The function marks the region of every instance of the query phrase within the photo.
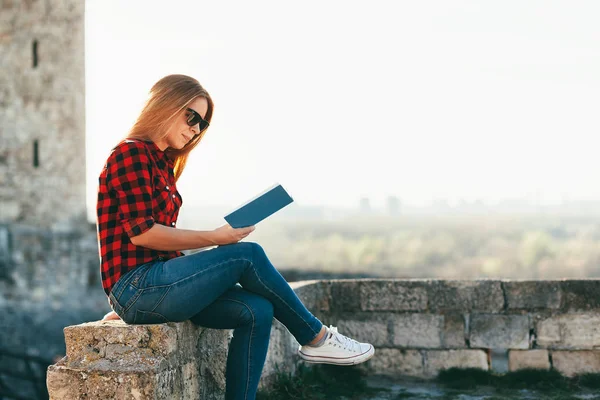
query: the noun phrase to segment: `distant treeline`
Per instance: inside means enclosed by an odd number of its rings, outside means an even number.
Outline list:
[[[447,278],[466,279],[489,278],[543,279],[600,277],[600,217],[574,217],[551,215],[490,215],[462,216],[434,216],[364,217],[333,221],[267,221],[247,239],[261,243],[276,266],[281,270],[291,269],[325,273],[406,278]]]

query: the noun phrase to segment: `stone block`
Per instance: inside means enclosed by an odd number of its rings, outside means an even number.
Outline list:
[[[196,327],[190,322],[149,325],[128,325],[120,321],[99,321],[64,328],[68,355],[56,364],[48,367],[47,384],[51,399],[109,398],[134,399],[197,398],[217,399],[223,397],[225,386],[225,368],[230,330],[214,330]]]
[[[201,328],[200,336],[197,336],[196,345],[192,353],[193,359],[196,363],[200,381],[201,398],[222,399],[225,392],[225,375],[227,355],[230,341],[232,334],[232,330],[217,330]],[[178,355],[177,360],[179,363],[185,358]],[[181,346],[182,349],[187,346]],[[185,339],[184,335],[181,340]],[[192,340],[195,337],[191,336]]]
[[[330,311],[331,287],[331,281],[323,281],[311,280],[309,281],[290,282],[290,285],[303,303],[313,314]]]
[[[361,309],[365,311],[426,311],[428,299],[426,289],[423,282],[402,280],[376,280],[374,281],[364,281],[360,286],[360,291]]]
[[[419,350],[384,348],[376,348],[374,356],[368,361],[362,364],[359,364],[359,368],[369,374],[374,374],[387,375],[396,377],[400,375],[415,377],[424,377],[423,356]]]
[[[15,200],[0,200],[0,223],[11,222],[15,221],[19,214],[21,210],[21,205]]]
[[[507,309],[523,309],[527,310],[542,309],[559,309],[561,305],[562,293],[560,289],[560,283],[556,281],[508,281],[503,283],[506,296]]]
[[[151,399],[155,400],[193,398],[219,399],[224,393],[212,390],[208,392],[208,396],[201,396],[201,388],[199,382],[196,363],[192,363],[172,368],[164,368],[159,370],[142,365],[138,367],[132,366],[118,370],[109,369],[103,370],[92,370],[85,368],[75,368],[67,366],[67,361],[66,357],[56,364],[48,367],[47,376],[47,386],[50,400],[107,399],[132,400]]]
[[[596,309],[600,309],[600,280],[596,279],[587,279],[585,280],[569,280],[561,281],[560,285],[562,292],[562,302],[561,309],[565,311],[579,311]]]
[[[561,349],[592,349],[600,347],[600,315],[587,313],[581,314],[571,314],[557,315],[536,321],[537,345],[542,348]]]
[[[341,319],[337,321],[337,327],[339,332],[356,340],[373,344],[375,347],[380,346],[384,346],[388,347],[392,345],[388,329],[388,319],[385,315],[381,316],[377,315],[373,315],[372,318],[365,320],[353,320]]]
[[[274,319],[273,322],[267,356],[259,385],[263,387],[267,386],[273,382],[276,376],[277,371],[294,373],[299,358],[297,355],[299,344],[295,339],[278,320]]]
[[[508,349],[528,349],[530,340],[529,329],[529,317],[521,315],[476,314],[471,316],[470,323],[470,347],[475,348]]]
[[[582,350],[578,351],[551,351],[552,367],[565,376],[570,377],[587,373],[600,373],[600,351],[586,350]]]
[[[393,345],[398,347],[411,348],[440,348],[442,343],[441,339],[444,326],[444,319],[442,315],[428,314],[400,314],[392,316],[393,326]]]
[[[429,305],[430,312],[474,312],[497,313],[502,312],[504,308],[504,297],[500,282],[483,280],[475,281],[438,281],[433,284],[428,295]]]
[[[429,350],[425,351],[424,375],[428,377],[435,377],[440,371],[451,368],[478,368],[484,370],[489,370],[487,353],[482,350],[472,350],[466,349],[464,350]]]
[[[45,14],[46,17],[54,22],[72,21],[74,19],[79,19],[83,15],[85,3],[69,1],[69,2],[61,2],[53,2],[47,3],[47,6]]]
[[[154,400],[172,398],[164,389],[159,387],[155,371],[142,369],[138,370],[130,370],[126,372],[106,370],[101,372],[91,372],[84,369],[77,369],[66,367],[63,361],[48,367],[47,376],[47,386],[50,400],[78,400],[83,398],[90,399],[116,399],[131,400],[150,399]],[[178,385],[171,385],[176,382],[171,381],[170,392]]]
[[[359,311],[361,310],[360,287],[360,280],[341,279],[332,282],[330,291],[331,295],[330,304],[330,312],[342,312]]]
[[[149,325],[127,325],[122,320],[115,321],[93,322],[67,327],[64,330],[67,356],[71,366],[75,363],[88,363],[100,359],[121,361],[129,357],[139,357],[143,355],[149,355],[148,360],[154,359],[158,356],[169,357],[181,355],[183,361],[193,356],[196,341],[193,337],[199,335],[201,328],[195,328],[190,322]],[[177,340],[184,337],[188,339]]]
[[[547,350],[543,349],[535,349],[531,350],[509,350],[509,371],[515,371],[523,369],[536,369],[549,370],[551,366],[550,365],[549,354]]]
[[[467,348],[466,342],[465,317],[463,314],[446,314],[443,316],[444,322],[442,337],[442,347],[451,349],[452,348]]]

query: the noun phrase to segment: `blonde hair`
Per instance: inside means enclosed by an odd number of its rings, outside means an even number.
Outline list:
[[[181,114],[185,112],[188,105],[198,97],[205,97],[208,103],[208,109],[204,119],[211,122],[214,105],[208,93],[195,78],[184,75],[175,74],[163,77],[153,85],[149,93],[149,97],[135,123],[127,135],[128,138],[144,140],[159,141],[165,138],[171,125]],[[207,129],[197,135],[180,150],[170,148],[166,150],[170,158],[174,159],[174,174],[176,180],[181,176],[189,154],[199,143]]]

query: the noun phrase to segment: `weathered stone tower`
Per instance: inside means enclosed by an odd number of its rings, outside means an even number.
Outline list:
[[[95,227],[87,223],[85,209],[85,150],[84,0],[0,0],[0,352],[7,349],[21,354],[36,355],[48,360],[65,354],[62,330],[64,326],[100,318],[109,307],[101,287]],[[5,359],[0,359],[0,368],[15,368]],[[23,397],[30,394],[19,380],[21,388]]]
[[[85,220],[85,139],[84,0],[0,0],[0,224],[12,223],[64,229],[74,221]]]

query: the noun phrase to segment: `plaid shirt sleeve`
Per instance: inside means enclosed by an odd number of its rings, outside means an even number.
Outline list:
[[[152,166],[151,161],[144,146],[137,143],[130,143],[125,146],[120,146],[113,154],[113,161],[108,165],[107,182],[107,189],[113,191],[116,195],[118,206],[118,220],[126,233],[130,238],[141,234],[150,229],[156,223],[153,216],[152,197],[153,188],[152,183]]]

